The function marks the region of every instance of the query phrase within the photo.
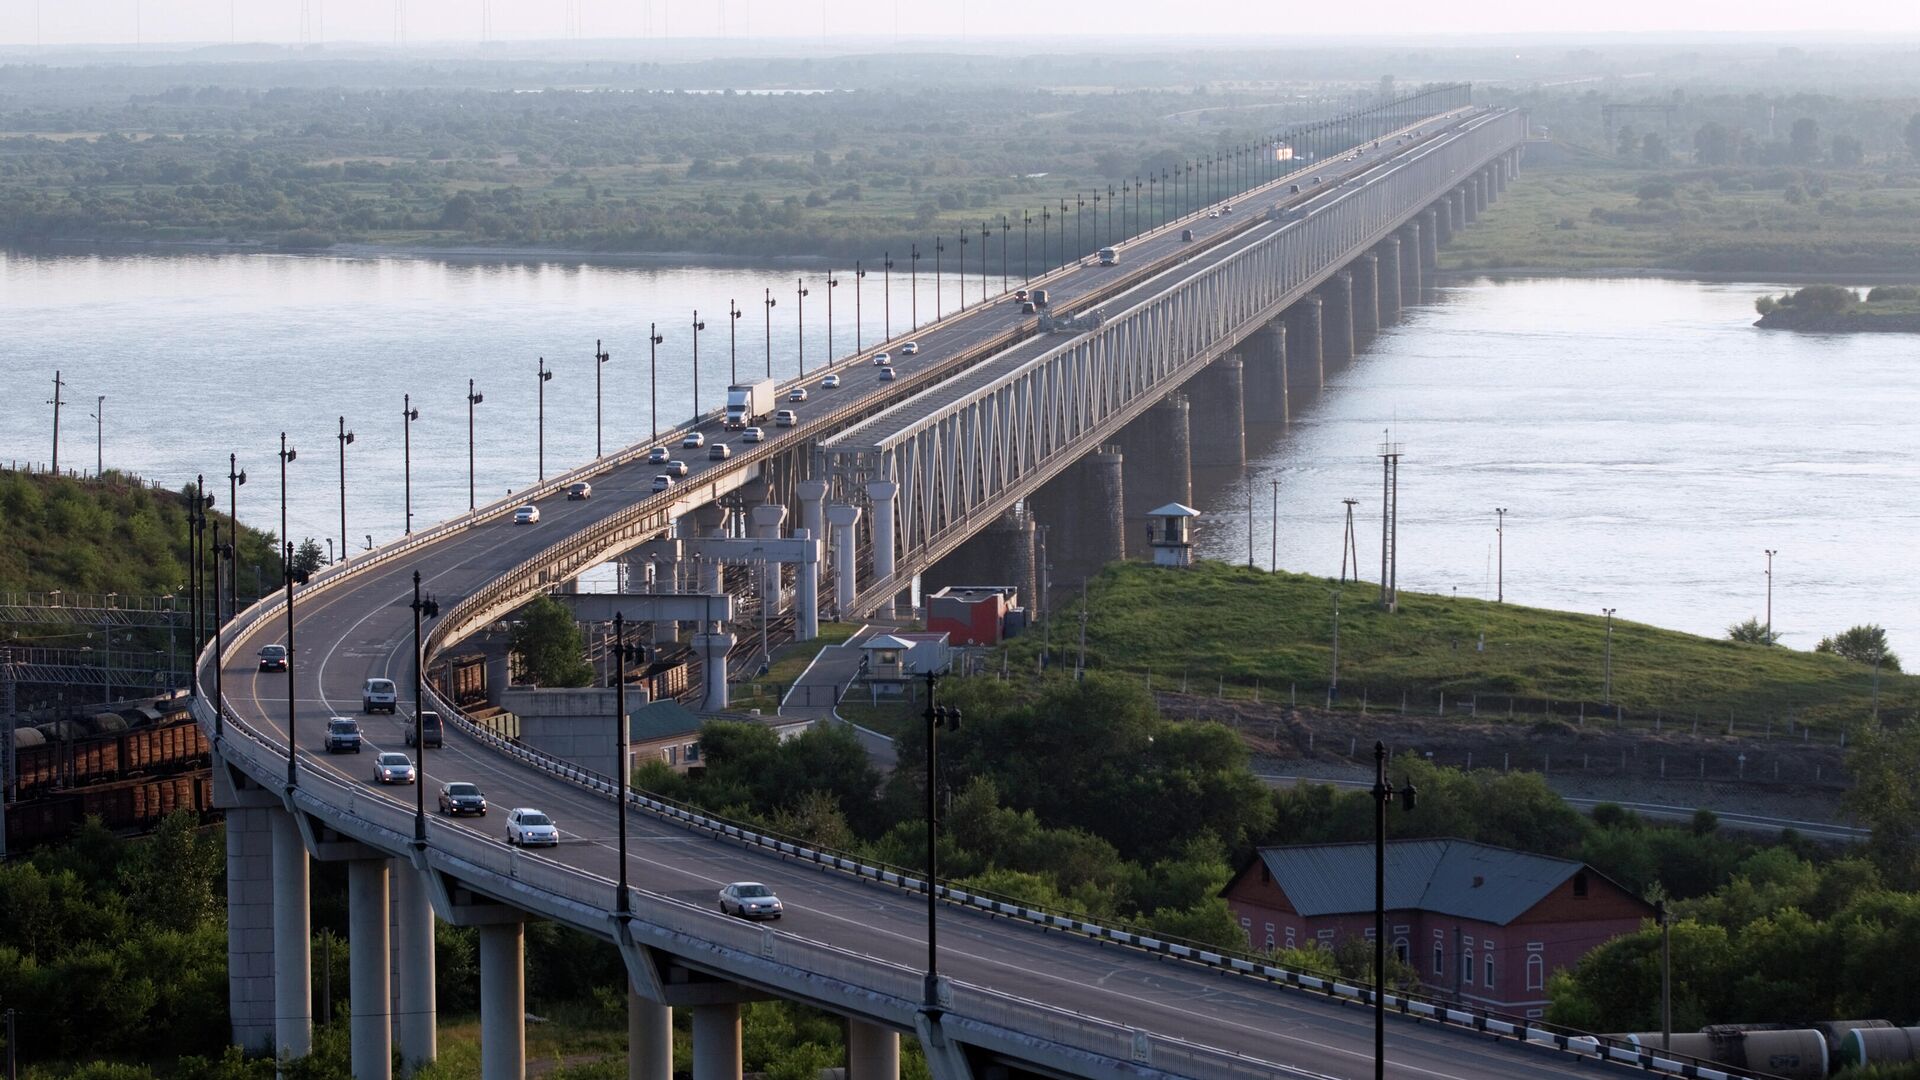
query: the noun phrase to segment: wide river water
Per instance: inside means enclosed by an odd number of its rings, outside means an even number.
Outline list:
[[[1449,283],[1348,367],[1329,371],[1323,393],[1297,394],[1291,422],[1249,427],[1250,469],[1197,477],[1206,555],[1245,562],[1250,490],[1256,563],[1336,575],[1346,498],[1357,498],[1357,535],[1370,580],[1379,571],[1380,475],[1376,447],[1387,429],[1400,444],[1400,587],[1490,597],[1494,587],[1495,506],[1506,506],[1505,593],[1510,602],[1586,611],[1615,606],[1620,618],[1710,634],[1765,608],[1765,549],[1775,549],[1774,624],[1798,648],[1858,621],[1885,624],[1896,647],[1920,652],[1920,504],[1905,487],[1920,471],[1920,339],[1907,335],[1813,336],[1754,330],[1751,300],[1769,286],[1658,280],[1532,279]],[[0,255],[0,460],[44,463],[50,455],[52,375],[65,379],[61,465],[93,469],[97,396],[104,395],[105,464],[177,486],[198,470],[223,479],[230,450],[252,477],[240,498],[243,519],[276,529],[278,434],[299,449],[288,490],[291,534],[339,537],[337,416],[358,436],[348,451],[348,533],[356,547],[401,531],[402,394],[421,409],[412,447],[416,523],[428,524],[466,508],[466,379],[482,391],[476,469],[482,502],[535,480],[536,357],[557,371],[546,387],[546,465],[549,475],[590,458],[594,443],[594,341],[602,338],[614,359],[602,369],[607,446],[645,438],[651,429],[647,324],[658,321],[658,423],[663,428],[692,413],[691,318],[700,309],[700,401],[716,408],[729,375],[728,300],[739,301],[737,360],[742,378],[767,370],[764,289],[773,289],[772,359],[776,376],[796,370],[795,277],[806,278],[806,368],[827,362],[825,287],[821,271],[250,255]],[[855,281],[846,271],[834,296],[834,351],[854,346]],[[859,288],[863,341],[878,340],[886,317],[879,273]],[[912,316],[907,274],[892,275],[891,325],[900,333]],[[934,308],[931,267],[923,259],[919,301],[923,321]],[[959,302],[959,284],[946,273],[942,306]]]

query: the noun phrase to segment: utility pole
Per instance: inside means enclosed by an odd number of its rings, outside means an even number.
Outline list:
[[[1765,643],[1770,646],[1774,644],[1771,613],[1772,601],[1772,564],[1774,557],[1777,553],[1777,549],[1765,549],[1767,563],[1766,570],[1766,636]]]
[[[103,456],[103,424],[105,395],[97,395],[96,411],[91,416],[96,419],[96,480],[104,476]]]
[[[1272,494],[1270,530],[1270,571],[1277,571],[1277,544],[1278,522],[1277,508],[1278,498],[1278,480],[1272,480]]]
[[[1386,929],[1384,915],[1386,825],[1386,811],[1398,795],[1403,810],[1412,811],[1416,804],[1416,790],[1410,780],[1396,790],[1387,777],[1387,751],[1384,743],[1377,741],[1375,746],[1376,778],[1371,793],[1375,802],[1375,878],[1374,913],[1375,921],[1373,986],[1375,1079],[1384,1080],[1384,1009]]]
[[[1343,546],[1340,583],[1344,584],[1347,580],[1349,552],[1352,557],[1353,574],[1357,581],[1358,565],[1357,536],[1355,524],[1355,510],[1358,500],[1351,498],[1342,499],[1345,509],[1345,534],[1343,538]]]
[[[603,457],[602,440],[602,414],[601,367],[610,360],[610,355],[602,346],[601,340],[596,339],[595,359],[596,391],[596,459]]]
[[[58,459],[60,410],[64,403],[62,392],[64,385],[60,372],[57,368],[53,382],[55,395],[47,402],[53,405],[53,428],[51,469],[54,475],[59,475]]]
[[[1613,619],[1617,608],[1608,607],[1602,609],[1606,620],[1606,632],[1603,671],[1604,684],[1603,689],[1603,701],[1611,705],[1611,644],[1613,633]]]
[[[1383,464],[1383,520],[1380,607],[1389,612],[1397,611],[1397,469],[1402,450],[1401,445],[1386,438],[1380,445],[1378,452]]]
[[[537,371],[537,477],[540,482],[544,482],[544,388],[546,383],[552,379],[553,371],[544,367],[544,356],[538,358]]]
[[[344,428],[344,416],[340,416],[337,437],[339,448],[340,544],[340,556],[344,561],[348,551],[346,506],[346,491],[345,448],[356,440],[354,433]]]
[[[1496,529],[1497,539],[1497,580],[1496,603],[1502,603],[1504,598],[1504,516],[1507,511],[1505,507],[1496,507],[1497,523]]]

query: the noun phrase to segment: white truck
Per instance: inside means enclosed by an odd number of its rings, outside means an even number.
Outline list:
[[[753,383],[730,385],[727,394],[725,426],[731,429],[738,429],[747,427],[771,414],[776,404],[776,382],[770,378]]]

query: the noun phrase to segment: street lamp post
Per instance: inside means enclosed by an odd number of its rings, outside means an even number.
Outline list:
[[[768,378],[772,378],[771,349],[771,312],[777,304],[777,300],[771,296],[770,286],[763,289],[763,304],[765,312],[766,358],[766,374]]]
[[[961,709],[936,705],[936,690],[939,673],[930,671],[925,674],[927,699],[924,715],[926,722],[926,778],[927,850],[926,874],[928,955],[925,982],[925,999],[930,1012],[938,1012],[937,933],[938,878],[937,823],[937,733],[942,726],[955,733],[959,730],[962,718]]]
[[[987,222],[983,220],[980,233],[981,241],[980,253],[981,257],[981,270],[982,276],[981,301],[985,304],[989,290],[988,258],[991,230]]]
[[[539,481],[544,482],[544,385],[552,379],[553,371],[544,367],[544,356],[538,359],[537,384],[537,469]]]
[[[223,621],[221,617],[223,567],[231,564],[234,552],[233,543],[222,541],[220,527],[216,519],[213,525],[214,595],[214,699],[213,703],[214,725],[214,743],[217,750],[223,730],[223,651]],[[233,537],[238,536],[237,523],[231,531]]]
[[[1603,665],[1603,701],[1611,705],[1611,644],[1613,633],[1613,619],[1617,608],[1608,607],[1601,609],[1606,619],[1605,642],[1605,649]]]
[[[936,323],[941,319],[943,299],[942,292],[942,275],[941,256],[945,250],[942,237],[936,236],[934,248],[935,274],[936,285],[935,289]]]
[[[804,299],[810,295],[810,290],[804,286],[804,278],[796,278],[797,361],[799,375],[803,377],[805,373],[804,356]]]
[[[827,294],[826,292],[827,314],[826,334],[827,338],[827,367],[831,368],[834,363],[835,355],[833,345],[833,330],[834,326],[833,311],[833,291],[839,287],[840,281],[830,269],[826,276]]]
[[[1047,254],[1051,228],[1052,211],[1050,205],[1043,204],[1041,219],[1043,227],[1042,232],[1042,274],[1046,273],[1052,266]],[[1029,271],[1026,280],[1031,281],[1032,275]]]
[[[413,653],[414,725],[413,742],[418,754],[415,782],[416,790],[415,843],[424,845],[426,838],[425,790],[427,785],[424,770],[426,744],[424,738],[424,654],[422,636],[422,620],[439,615],[439,604],[431,595],[423,597],[421,591],[422,576],[416,569],[412,574],[412,601],[410,607],[413,613]]]
[[[297,458],[297,451],[286,444],[286,434],[281,432],[280,467],[281,535],[283,553],[283,575],[286,598],[287,701],[287,784],[290,789],[297,784],[297,752],[295,678],[295,612],[294,599],[296,579],[304,579],[305,575],[299,572],[294,563],[295,549],[286,532],[286,467]]]
[[[860,261],[856,259],[856,267],[854,273],[855,284],[856,324],[855,328],[856,338],[856,355],[863,350],[862,325],[862,302],[861,295],[863,282],[866,272],[862,267]]]
[[[105,395],[98,395],[96,409],[91,416],[96,419],[96,479],[104,476],[103,459],[103,424]]]
[[[612,650],[616,661],[615,771],[617,787],[618,857],[619,866],[615,910],[624,915],[629,911],[627,803],[629,727],[625,701],[626,663],[629,658],[644,658],[644,648],[638,645],[628,645],[624,639],[624,617],[617,611],[614,620],[615,642]]]
[[[229,518],[232,523],[232,540],[236,546],[240,539],[237,515],[237,488],[246,483],[246,472],[237,468],[237,454],[230,453],[230,470],[228,476],[230,483]],[[228,613],[229,617],[237,613],[238,603],[237,561],[231,560],[230,571],[236,575],[231,579],[231,587],[228,601],[232,610]]]
[[[1086,200],[1080,193],[1076,193],[1074,212],[1074,222],[1075,240],[1073,256],[1077,260],[1085,251],[1082,239],[1082,225],[1084,210],[1087,204]],[[1063,264],[1067,261],[1063,256]]]
[[[890,281],[890,274],[895,265],[888,252],[883,254],[883,341],[890,340],[891,336],[890,311],[891,292]]]
[[[484,401],[484,396],[474,390],[474,379],[469,379],[469,394],[465,397],[469,407],[469,508],[470,512],[476,509],[475,476],[475,407]]]
[[[1032,220],[1031,212],[1023,209],[1023,244],[1022,249],[1023,281],[1030,281],[1032,276],[1030,264],[1030,228]]]
[[[729,338],[730,360],[730,385],[738,383],[737,366],[737,323],[744,313],[731,298],[729,304]]]
[[[652,438],[658,439],[657,414],[657,346],[664,342],[664,337],[657,331],[657,323],[650,323],[649,333],[650,397],[650,423],[652,427]]]
[[[699,317],[697,309],[695,308],[691,325],[692,336],[693,404],[693,422],[698,425],[701,415],[699,385],[699,359],[698,352],[699,334],[706,328],[706,324]]]
[[[1384,743],[1377,741],[1375,746],[1376,778],[1371,793],[1375,802],[1375,863],[1374,916],[1375,922],[1373,987],[1375,1079],[1384,1079],[1384,1011],[1386,926],[1384,917],[1386,816],[1388,807],[1398,795],[1403,810],[1410,811],[1416,806],[1416,789],[1410,780],[1396,790],[1387,778],[1387,751]]]
[[[1671,1011],[1671,915],[1665,896],[1656,900],[1656,918],[1661,930],[1661,1050],[1669,1052],[1672,1028]]]
[[[403,478],[404,500],[404,533],[410,536],[412,519],[410,469],[410,434],[411,424],[419,419],[419,410],[410,405],[410,395],[403,395]]]
[[[354,433],[345,429],[343,415],[339,419],[339,429],[336,437],[339,445],[339,498],[340,520],[340,546],[343,560],[347,551],[346,491],[345,448],[355,441]]]
[[[917,242],[910,243],[910,319],[911,329],[917,329],[918,325],[917,314],[917,264],[922,256],[917,247]]]
[[[1765,549],[1766,563],[1766,634],[1765,643],[1770,646],[1774,643],[1771,625],[1772,591],[1772,565],[1774,557],[1777,553],[1777,549]]]
[[[1010,282],[1008,252],[1011,226],[1008,215],[1002,214],[1002,291],[1004,295],[1009,290]]]
[[[1505,507],[1496,507],[1497,523],[1496,527],[1497,543],[1497,581],[1496,602],[1503,602],[1504,596],[1504,516],[1507,511]]]
[[[601,367],[610,360],[610,353],[603,349],[601,339],[596,339],[595,359],[596,389],[596,459],[603,456],[602,441],[602,386]]]
[[[969,241],[968,230],[962,226],[958,231],[959,252],[957,276],[960,292],[960,300],[959,309],[964,310],[966,305],[965,294],[966,260],[966,252]]]

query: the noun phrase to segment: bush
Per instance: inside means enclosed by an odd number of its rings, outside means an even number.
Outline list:
[[[1871,303],[1893,301],[1920,301],[1920,285],[1888,285],[1874,287],[1867,294],[1867,301]]]

